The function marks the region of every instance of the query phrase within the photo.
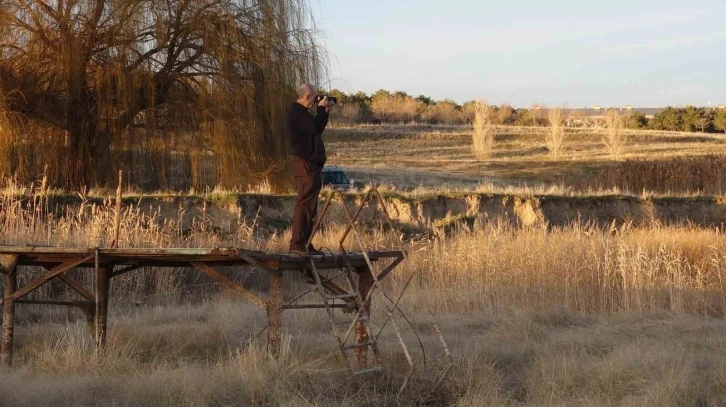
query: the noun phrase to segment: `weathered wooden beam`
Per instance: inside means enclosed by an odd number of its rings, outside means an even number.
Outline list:
[[[75,291],[79,294],[86,299],[91,301],[95,301],[95,296],[86,289],[84,287],[68,276],[64,274],[61,274],[57,277],[64,282]]]
[[[394,261],[378,274],[377,278],[378,280],[382,280],[384,278],[398,266],[404,259],[404,257],[403,253],[400,253],[400,255],[396,257]]]
[[[50,270],[49,272],[33,281],[22,288],[14,292],[9,299],[11,301],[15,301],[23,297],[59,275],[85,262],[94,257],[94,255],[82,258],[76,258],[69,260],[62,264]],[[9,300],[6,297],[6,302]]]
[[[282,264],[289,265],[296,269],[309,262],[308,257],[285,254],[268,253],[234,248],[221,249],[217,248],[99,248],[98,251],[102,261],[117,264],[130,264],[125,262],[105,261],[109,258],[137,260],[182,261],[200,261],[205,262],[212,261],[227,262],[239,264],[249,263],[249,258],[266,265],[275,264]],[[55,262],[59,259],[92,255],[96,252],[96,248],[77,248],[25,246],[0,246],[0,255],[23,255],[22,265],[32,265],[25,262],[43,260],[47,263]],[[316,263],[322,263],[334,266],[341,263],[340,254],[329,254],[324,256],[315,256]],[[401,251],[376,251],[368,253],[370,259],[375,260],[400,256]],[[351,261],[366,260],[362,253],[347,253],[346,255]]]
[[[262,309],[267,309],[267,305],[266,301],[256,295],[241,285],[232,281],[205,263],[199,262],[191,262],[189,263],[200,271],[206,274],[226,287],[240,294],[253,304]]]
[[[342,288],[333,282],[328,280],[324,281],[321,281],[321,283],[325,289],[329,291],[335,295],[341,295],[348,294],[348,291]],[[341,301],[343,301],[349,304],[356,304],[356,298],[345,298]]]
[[[136,270],[140,268],[141,268],[141,266],[135,265],[131,266],[128,266],[120,269],[113,272],[112,277],[116,277]]]
[[[121,220],[121,209],[123,176],[123,170],[119,170],[118,175],[118,185],[116,193],[116,201],[115,208],[113,240],[112,239],[111,247],[116,248],[118,244],[120,232]]]
[[[108,306],[108,299],[111,277],[111,268],[99,267],[96,271],[97,278],[96,276],[95,327],[95,339],[97,347],[99,351],[105,346],[106,341]]]
[[[14,254],[0,254],[0,273],[4,274],[8,274],[10,270],[14,270],[18,261],[18,255]]]
[[[49,305],[68,306],[85,308],[96,303],[93,301],[64,301],[42,300],[16,300],[15,304],[41,305]]]
[[[368,267],[356,268],[355,270],[359,277],[358,284],[358,290],[361,298],[365,304],[365,314],[363,315],[368,321],[370,324],[370,313],[372,300],[365,301],[373,285],[373,276]],[[371,339],[364,321],[359,320],[356,324],[355,337],[356,344],[361,344],[370,342]],[[357,348],[354,350],[357,362],[362,366],[366,366],[368,358],[368,346],[367,346]]]
[[[284,288],[284,281],[282,273],[268,273],[270,278],[269,291],[267,302],[268,333],[267,342],[267,348],[269,353],[275,356],[279,356],[281,349],[281,321],[283,300]]]
[[[5,270],[4,279],[3,302],[2,309],[3,314],[2,327],[2,342],[0,345],[0,363],[6,366],[10,366],[12,362],[14,328],[15,304],[11,297],[14,292],[17,288],[17,273],[16,268],[11,262],[4,266]]]
[[[282,307],[283,310],[309,309],[325,309],[326,307],[324,304],[283,304]],[[350,304],[346,303],[344,304],[331,304],[327,307],[332,308],[349,309],[354,309]]]

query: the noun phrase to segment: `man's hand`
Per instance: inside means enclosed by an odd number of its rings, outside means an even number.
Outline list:
[[[335,105],[336,104],[332,101],[328,100],[327,96],[326,96],[320,101],[321,102],[317,105],[323,107],[326,109],[326,112],[330,112]]]

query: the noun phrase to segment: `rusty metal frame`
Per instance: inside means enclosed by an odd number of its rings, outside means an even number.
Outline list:
[[[406,388],[415,370],[415,365],[395,318],[397,306],[386,294],[379,280],[392,271],[405,257],[405,251],[401,250],[398,258],[378,276],[373,273],[374,266],[366,248],[365,244],[356,227],[357,220],[362,210],[370,200],[374,193],[378,198],[379,205],[383,208],[384,213],[391,229],[395,230],[380,192],[373,188],[367,192],[353,216],[349,211],[345,197],[340,191],[333,190],[326,200],[323,209],[316,222],[306,247],[309,247],[330,208],[334,197],[339,196],[347,221],[347,226],[339,241],[340,254],[344,259],[350,275],[352,276],[353,268],[345,248],[346,239],[351,232],[361,248],[368,269],[373,274],[373,281],[368,291],[364,296],[362,292],[356,299],[358,303],[358,311],[352,322],[341,339],[337,332],[331,316],[331,329],[338,342],[349,371],[352,371],[345,352],[346,347],[344,345],[354,330],[357,332],[356,344],[360,344],[362,340],[361,336],[367,337],[376,358],[378,358],[377,339],[379,335],[373,335],[368,324],[362,321],[371,302],[374,291],[382,291],[387,312],[386,323],[391,320],[397,337],[406,358],[409,368],[403,383],[399,390],[399,394]],[[311,265],[315,271],[315,265],[311,257]],[[366,357],[359,354],[359,360]],[[351,285],[353,285],[352,277],[350,277]],[[316,271],[316,278],[320,284]],[[331,315],[329,308],[327,313]],[[414,278],[412,273],[410,279]],[[404,290],[408,287],[406,283]],[[403,296],[403,291],[399,296]]]
[[[343,343],[347,340],[365,309],[370,307],[373,293],[377,290],[383,294],[387,312],[387,316],[376,335],[372,335],[367,324],[365,326],[369,338],[373,338],[374,352],[377,353],[376,343],[388,322],[392,323],[397,337],[406,357],[409,368],[403,383],[399,390],[399,394],[406,388],[415,370],[415,365],[401,332],[395,317],[395,311],[402,312],[398,305],[416,274],[410,262],[402,240],[400,240],[400,255],[377,275],[373,273],[373,280],[366,294],[361,293],[362,301],[358,304],[359,310],[353,322],[344,336]],[[352,269],[345,247],[345,242],[351,231],[362,250],[362,254],[371,273],[375,270],[372,260],[356,227],[356,223],[363,208],[370,202],[372,197],[376,196],[378,205],[382,210],[390,230],[396,230],[389,214],[382,195],[376,188],[370,188],[352,216],[349,210],[345,197],[340,191],[333,190],[327,198],[322,211],[317,219],[307,245],[309,246],[319,229],[325,216],[328,212],[334,197],[339,196],[347,221],[347,226],[339,241],[340,254],[346,261],[348,269]],[[405,261],[409,264],[410,272],[398,294],[394,299],[387,295],[380,282],[400,264]],[[446,342],[429,308],[428,310],[429,316],[447,357],[451,362],[443,374],[446,375],[453,361]],[[361,335],[366,335],[359,323],[356,337],[359,342]],[[337,335],[334,326],[332,331]]]

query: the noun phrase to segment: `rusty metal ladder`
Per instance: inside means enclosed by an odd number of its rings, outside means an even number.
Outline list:
[[[402,335],[395,313],[399,311],[398,304],[414,277],[413,272],[406,280],[400,293],[394,299],[385,292],[380,279],[387,274],[403,260],[408,258],[406,252],[401,248],[402,257],[390,265],[378,275],[374,273],[375,268],[364,243],[356,227],[356,222],[362,210],[375,194],[391,230],[395,230],[382,196],[378,190],[373,188],[367,192],[354,214],[350,214],[344,195],[339,191],[333,189],[325,202],[323,209],[318,218],[306,246],[309,247],[331,205],[333,198],[339,196],[348,224],[339,242],[340,255],[345,259],[345,274],[353,292],[337,295],[327,296],[323,284],[324,280],[315,265],[314,256],[309,256],[312,271],[319,293],[323,296],[332,331],[335,336],[349,372],[353,376],[375,372],[380,372],[384,370],[380,362],[380,355],[377,345],[377,341],[389,321],[393,326],[400,345],[404,353],[409,367],[402,385],[399,390],[399,394],[406,388],[415,370],[414,361]],[[361,248],[362,254],[373,277],[373,282],[367,294],[362,297],[353,277],[353,269],[344,246],[345,241],[351,232]],[[357,306],[357,311],[352,321],[346,321],[341,323],[350,323],[344,335],[340,336],[336,327],[342,322],[335,320],[329,301],[354,298]],[[387,316],[378,332],[374,335],[369,324],[370,318],[366,310],[370,303],[373,295],[377,290],[381,293],[385,304]],[[373,352],[375,363],[374,367],[358,371],[353,371],[347,354],[350,350],[368,346]],[[365,325],[368,341],[360,344],[346,344],[358,321]]]
[[[380,355],[377,345],[377,339],[373,334],[369,324],[370,320],[367,310],[367,306],[370,301],[370,295],[364,300],[360,295],[354,276],[354,271],[348,262],[344,271],[336,276],[329,278],[320,273],[315,264],[314,256],[309,256],[312,274],[315,280],[316,290],[320,295],[323,301],[329,321],[331,330],[336,339],[339,350],[346,364],[347,370],[351,376],[358,376],[371,373],[381,373],[384,369],[380,362]],[[372,350],[375,363],[372,367],[354,371],[350,359],[349,351],[368,347]],[[352,320],[336,320],[331,303],[337,300],[355,300],[356,311]],[[324,282],[333,280],[342,274],[345,275],[350,287],[350,291],[343,293],[333,293],[324,286]],[[362,343],[348,343],[359,323],[363,324],[366,333],[367,341]],[[347,325],[347,329],[341,331],[338,327]]]

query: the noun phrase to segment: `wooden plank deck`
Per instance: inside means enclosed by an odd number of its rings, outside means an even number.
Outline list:
[[[255,266],[254,261],[274,271],[301,271],[309,267],[309,259],[302,256],[255,251],[235,248],[76,248],[34,246],[0,246],[0,255],[18,255],[17,266],[45,266],[63,263],[71,258],[94,256],[82,262],[76,267],[95,267],[95,255],[98,250],[99,263],[120,266],[159,267],[191,267],[190,263],[203,263],[214,266]],[[343,267],[346,263],[342,254],[333,253],[313,257],[317,266],[322,269]],[[368,253],[370,260],[375,261],[390,258],[402,258],[401,251],[374,251]],[[352,252],[345,254],[353,267],[365,267],[367,262],[362,252]]]

